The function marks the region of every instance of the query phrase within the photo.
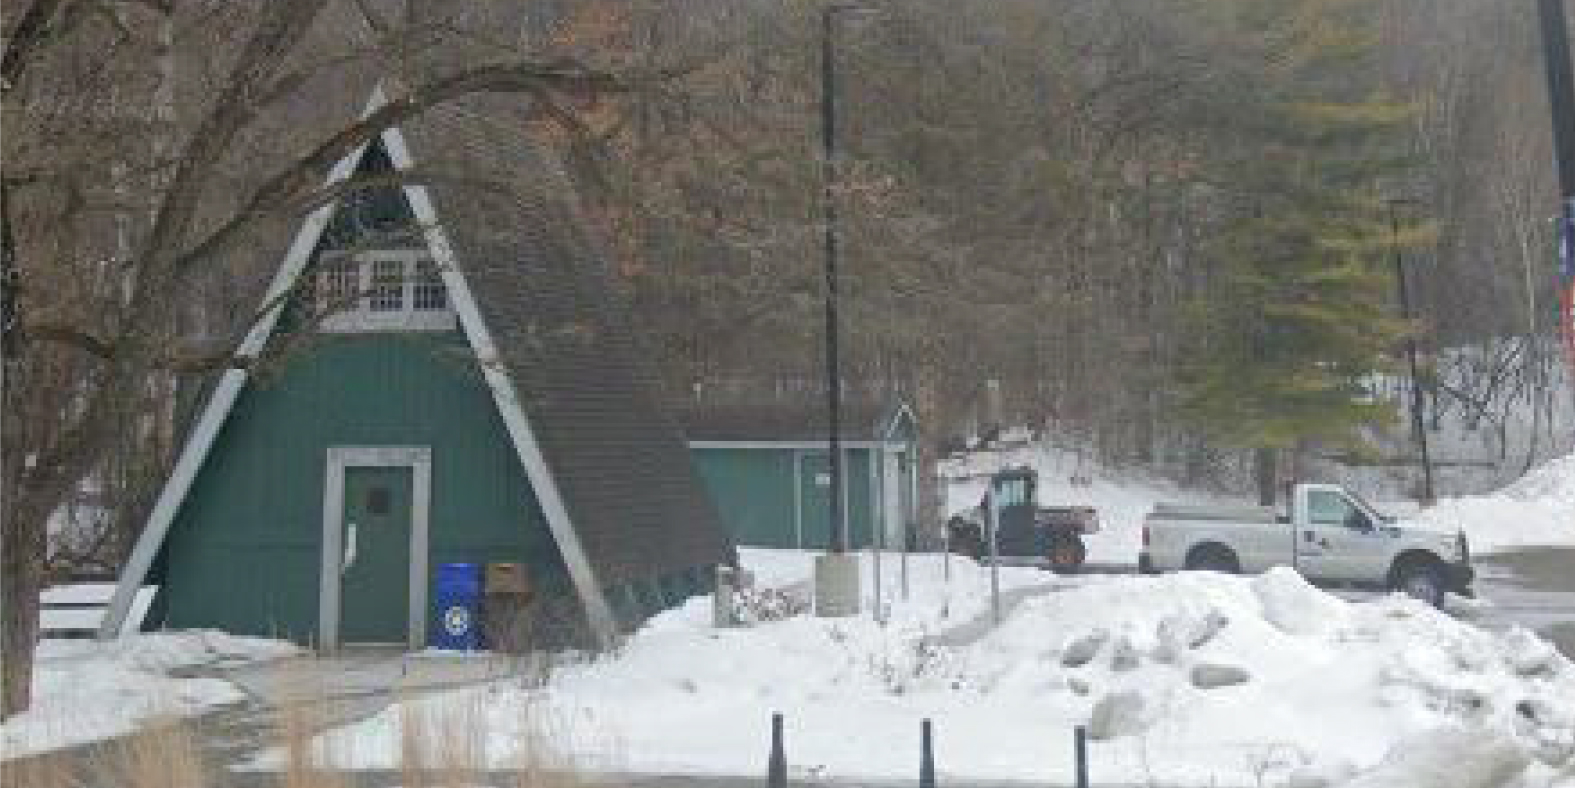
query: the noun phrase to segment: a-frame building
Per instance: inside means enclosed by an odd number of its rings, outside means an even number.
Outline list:
[[[179,457],[122,577],[103,631],[116,632],[137,586],[159,584],[158,621],[169,628],[212,627],[238,633],[285,637],[326,648],[355,643],[425,644],[428,636],[434,568],[448,562],[521,563],[542,610],[568,610],[602,646],[622,628],[706,586],[715,564],[733,561],[733,548],[697,478],[678,424],[663,411],[604,262],[579,226],[562,173],[529,142],[511,98],[485,95],[447,105],[390,130],[337,165],[329,184],[371,183],[308,215],[283,252],[260,314],[239,344],[236,362],[208,385]]]

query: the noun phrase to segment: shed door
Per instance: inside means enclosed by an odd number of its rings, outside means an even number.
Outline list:
[[[408,637],[410,557],[412,518],[412,469],[407,466],[383,467],[347,467],[344,471],[343,539],[344,561],[341,576],[340,641],[347,643],[405,643]]]
[[[828,453],[805,453],[799,455],[800,464],[798,473],[800,525],[799,541],[802,548],[827,548],[831,543],[829,510],[831,491],[831,473]]]

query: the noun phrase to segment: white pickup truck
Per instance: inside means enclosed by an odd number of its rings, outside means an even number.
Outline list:
[[[1440,606],[1447,591],[1469,596],[1474,574],[1465,533],[1447,533],[1415,523],[1398,523],[1339,485],[1302,484],[1295,486],[1288,516],[1269,507],[1212,507],[1159,504],[1144,520],[1139,567],[1145,573],[1186,569],[1257,573],[1275,566],[1292,566],[1312,581],[1398,590]]]

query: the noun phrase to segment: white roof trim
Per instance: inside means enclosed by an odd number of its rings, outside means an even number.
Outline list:
[[[896,407],[883,419],[883,423],[877,424],[877,431],[883,440],[893,440],[892,436],[902,421],[904,417],[917,428],[917,419],[906,399],[899,396],[894,398]]]
[[[597,640],[606,648],[616,643],[616,622],[570,519],[565,504],[510,379],[499,360],[498,352],[460,269],[452,247],[439,223],[426,187],[407,183],[403,188],[412,211],[422,225],[463,330],[478,359],[484,377],[556,541]],[[217,436],[249,377],[245,368],[228,368],[204,409],[154,507],[122,574],[98,633],[101,639],[115,636],[131,604]],[[262,301],[266,310],[237,348],[237,356],[246,360],[258,356],[277,327],[288,293],[306,267],[337,206],[337,199],[314,210],[304,221]],[[383,130],[380,138],[396,170],[409,170],[414,164],[407,145],[397,127]],[[335,165],[324,185],[332,186],[351,177],[365,153],[364,144]],[[362,116],[387,103],[381,84],[374,91]]]
[[[424,185],[406,184],[403,191],[419,223],[425,227],[425,234],[467,338],[476,354],[485,379],[557,544],[595,636],[604,648],[616,643],[617,627],[611,609],[575,530],[566,505],[509,375],[505,371],[498,350],[460,269],[456,255],[436,217],[434,206]],[[396,127],[382,133],[382,141],[396,169],[407,171],[415,165],[402,134]]]

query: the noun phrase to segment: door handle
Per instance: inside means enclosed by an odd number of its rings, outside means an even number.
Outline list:
[[[357,527],[354,523],[350,523],[347,527],[345,550],[342,562],[341,573],[342,575],[348,572],[355,562],[357,555]]]

